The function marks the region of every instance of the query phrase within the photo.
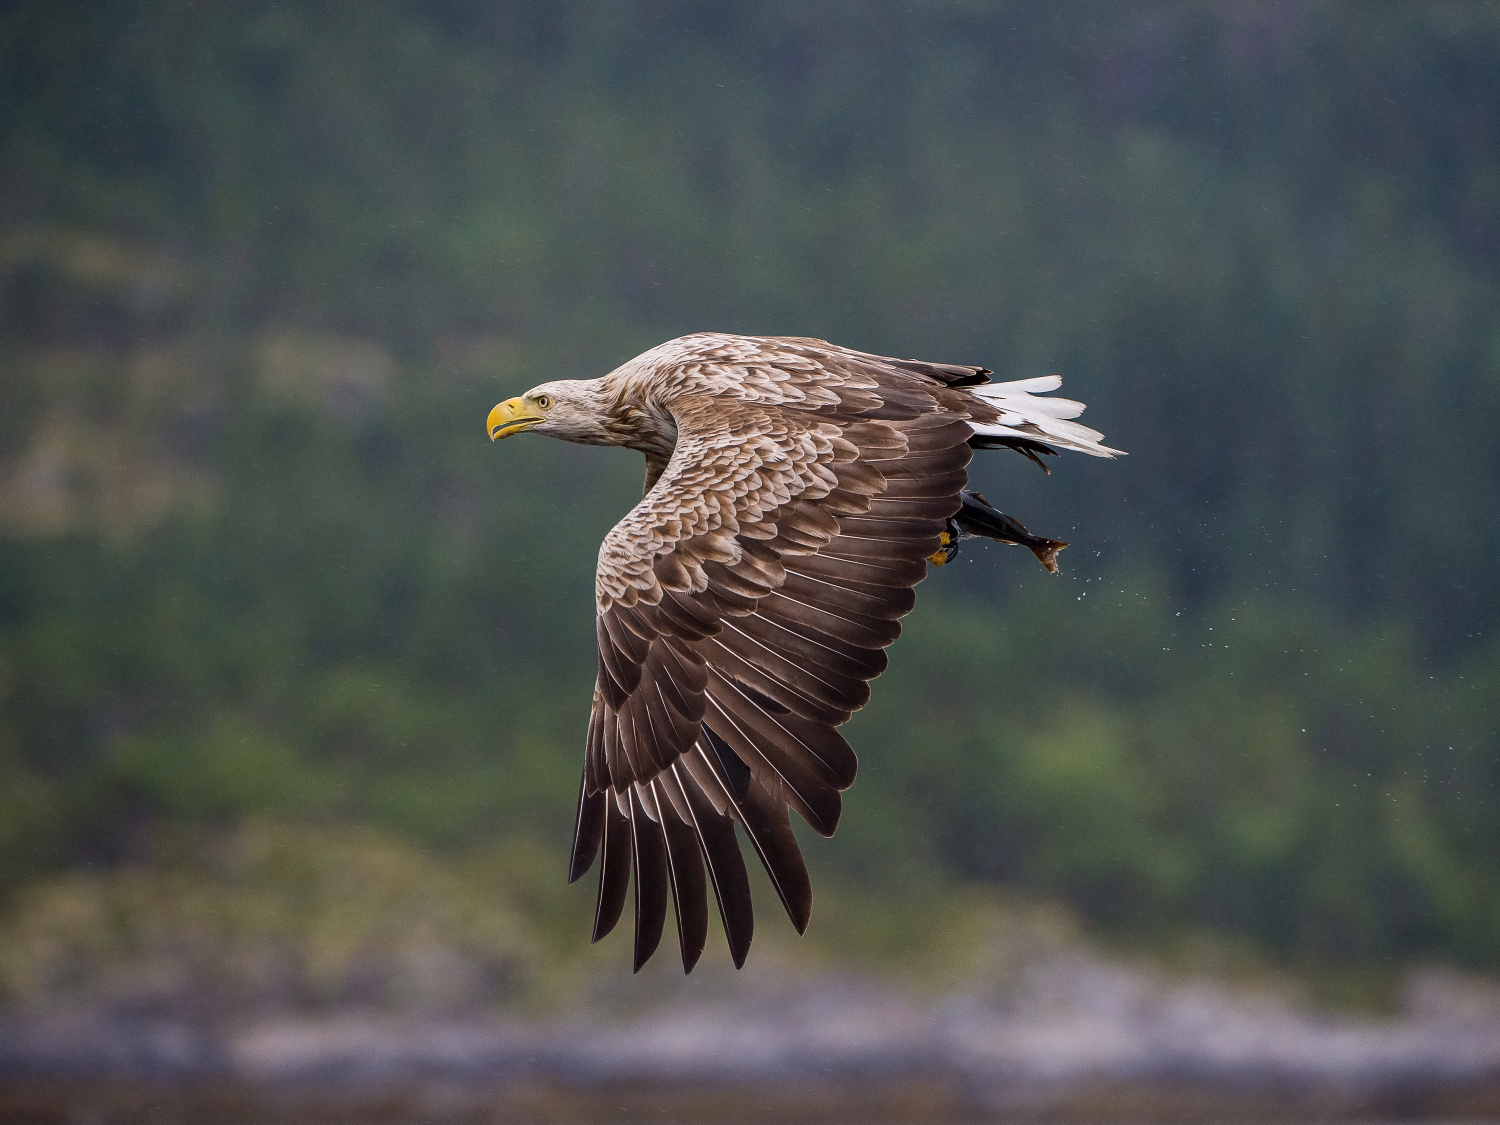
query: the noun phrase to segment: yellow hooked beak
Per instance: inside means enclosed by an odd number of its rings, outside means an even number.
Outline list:
[[[509,399],[496,405],[488,415],[487,429],[492,441],[526,430],[544,419],[539,415],[528,413],[523,399],[518,397]]]

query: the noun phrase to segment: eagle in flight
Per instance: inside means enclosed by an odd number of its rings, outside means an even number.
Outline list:
[[[711,885],[735,967],[742,966],[754,931],[750,888],[734,825],[744,830],[799,934],[808,925],[813,895],[789,816],[792,808],[824,837],[833,834],[858,761],[837,728],[866,702],[929,565],[950,561],[961,539],[978,536],[1028,547],[1050,572],[1063,542],[1036,536],[965,487],[972,450],[1007,447],[1038,463],[1061,448],[1112,458],[1099,433],[1070,420],[1084,409],[1081,403],[1037,396],[1061,385],[1057,376],[991,384],[985,368],[879,357],[813,339],[698,333],[657,346],[599,379],[550,381],[495,406],[486,423],[492,440],[530,431],[584,444],[628,447],[646,455],[645,496],[603,539],[596,572],[598,663],[569,874],[574,882],[602,855],[593,938],[599,941],[618,923],[635,869],[635,970],[659,946],[671,894],[684,970],[691,971],[706,945]]]

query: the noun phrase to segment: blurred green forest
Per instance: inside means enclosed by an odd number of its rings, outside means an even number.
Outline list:
[[[246,821],[359,827],[451,857],[518,840],[564,862],[593,672],[592,569],[600,537],[640,494],[637,455],[530,439],[490,447],[482,421],[492,403],[548,378],[596,376],[660,340],[699,329],[816,336],[874,352],[990,366],[1005,378],[1059,372],[1125,461],[1062,458],[1049,479],[1005,453],[975,461],[976,485],[1039,532],[1073,541],[1054,580],[1020,552],[972,547],[930,580],[869,706],[846,730],[863,763],[838,836],[809,844],[823,886],[884,890],[987,884],[1068,905],[1102,932],[1153,945],[1207,932],[1294,965],[1360,965],[1420,956],[1500,967],[1500,5],[1489,3],[633,3],[22,0],[0,6],[0,894],[73,870],[138,862],[165,832],[228,833]]]

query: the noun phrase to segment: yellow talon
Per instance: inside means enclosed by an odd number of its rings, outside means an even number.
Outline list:
[[[947,529],[939,534],[940,549],[928,557],[928,561],[937,566],[946,565],[956,554],[956,547],[957,537]]]
[[[939,535],[940,549],[928,557],[928,561],[937,566],[945,565],[953,556],[955,552],[951,549],[954,542],[954,536],[944,529]]]

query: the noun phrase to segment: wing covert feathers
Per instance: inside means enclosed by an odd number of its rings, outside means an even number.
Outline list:
[[[986,369],[885,359],[810,340],[705,334],[663,344],[604,378],[618,394],[655,395],[677,426],[671,459],[652,462],[646,497],[605,537],[597,575],[599,665],[569,875],[574,881],[601,857],[594,941],[610,932],[623,912],[632,869],[635,888],[634,966],[638,970],[657,948],[671,897],[684,970],[691,971],[705,947],[711,889],[735,965],[742,966],[754,931],[749,885],[735,827],[744,831],[799,933],[809,923],[813,891],[787,812],[796,810],[816,832],[832,835],[857,768],[856,756],[836,729],[869,699],[869,682],[878,675],[950,518],[958,514],[974,445],[1065,446],[1107,457],[1094,432],[1069,421],[1076,405],[1031,394],[1054,386],[1045,379],[988,386]]]

